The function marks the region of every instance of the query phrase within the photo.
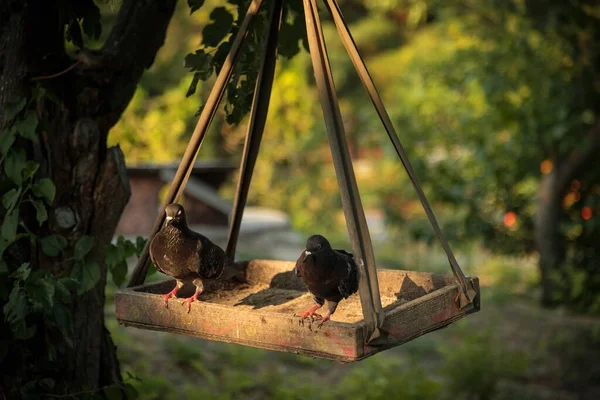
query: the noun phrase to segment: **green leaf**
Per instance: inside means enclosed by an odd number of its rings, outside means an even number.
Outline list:
[[[15,241],[17,235],[17,231],[19,216],[19,209],[15,208],[6,214],[2,225],[1,232],[2,236],[9,242]]]
[[[54,284],[56,295],[59,300],[64,303],[68,302],[70,298],[70,292],[62,280],[56,280]]]
[[[49,205],[52,203],[54,199],[56,190],[55,186],[51,180],[47,178],[43,178],[38,181],[32,185],[32,191],[35,196],[45,198]]]
[[[46,279],[39,279],[28,287],[29,296],[34,300],[41,304],[44,311],[48,312],[52,311],[53,306],[54,302],[55,290],[55,285],[50,280]]]
[[[204,50],[198,50],[194,53],[190,53],[185,57],[184,62],[184,66],[190,69],[191,72],[198,72],[200,80],[206,80],[212,75],[213,69],[213,59],[211,55],[204,52]]]
[[[40,226],[48,219],[48,213],[47,215],[46,205],[40,200],[33,200],[32,203],[36,210],[36,218]]]
[[[135,400],[137,399],[139,394],[135,387],[131,384],[130,383],[126,383],[125,385],[124,383],[124,389],[126,396],[127,399],[130,400]]]
[[[125,260],[121,260],[121,261],[113,265],[110,270],[113,281],[117,287],[121,287],[125,281],[128,270],[128,265]]]
[[[0,153],[4,156],[6,156],[9,150],[13,144],[15,140],[16,136],[16,130],[12,127],[3,132],[0,136]]]
[[[104,389],[104,394],[107,400],[123,400],[121,388],[117,386],[109,386]]]
[[[13,272],[10,276],[11,277],[18,280],[25,281],[29,276],[31,272],[31,268],[30,263],[23,263],[18,269]]]
[[[21,136],[32,141],[37,142],[38,138],[36,132],[37,127],[39,122],[35,111],[30,110],[26,113],[24,118],[16,123],[15,126],[16,129]]]
[[[53,320],[57,327],[61,332],[68,346],[72,348],[73,344],[71,337],[72,333],[72,318],[69,309],[59,302],[55,302],[53,308]]]
[[[15,286],[11,292],[8,301],[3,308],[6,321],[11,325],[16,325],[23,321],[29,312],[29,306],[28,301],[25,290],[19,286]]]
[[[16,206],[20,197],[22,189],[20,186],[19,188],[13,189],[12,189],[4,194],[2,201],[3,206],[6,210],[10,210]]]
[[[93,247],[95,242],[94,238],[90,236],[85,235],[81,236],[75,245],[74,252],[75,259],[78,260],[83,261],[86,255],[90,252]]]
[[[200,75],[199,73],[195,73],[188,89],[186,93],[186,97],[190,97],[192,95],[196,92],[197,86],[200,80]]]
[[[67,246],[67,240],[63,236],[59,235],[51,235],[46,237],[41,240],[42,247],[43,253],[49,256],[54,257],[59,255],[61,251]]]
[[[9,272],[8,267],[5,261],[0,259],[0,275],[3,275],[8,273]]]
[[[211,47],[215,47],[225,38],[232,28],[233,20],[233,16],[223,7],[217,7],[211,12],[210,17],[213,22],[205,27],[203,31],[203,44]]]
[[[9,101],[5,104],[4,115],[5,119],[9,120],[12,119],[25,107],[26,103],[26,99],[24,98],[20,98],[16,100]]]
[[[80,295],[90,290],[95,287],[98,282],[100,278],[100,269],[97,263],[93,263],[85,264],[82,262],[76,262],[74,267],[71,273],[71,278],[76,279],[79,283],[77,290],[77,294]]]
[[[11,149],[5,159],[4,166],[6,176],[19,186],[21,186],[22,182],[22,172],[25,166],[26,162],[26,157],[24,149]]]
[[[188,0],[188,4],[190,8],[190,15],[196,11],[201,8],[205,1],[206,0]]]
[[[67,289],[71,291],[76,290],[76,289],[78,286],[78,281],[70,277],[63,277],[58,280],[63,283]]]
[[[39,164],[29,159],[26,163],[24,168],[22,172],[22,176],[23,180],[28,180],[32,178],[36,173],[39,168]]]
[[[136,239],[136,255],[139,257],[141,254],[147,242],[147,239],[141,236],[137,236]]]

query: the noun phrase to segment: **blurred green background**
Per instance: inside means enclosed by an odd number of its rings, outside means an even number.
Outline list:
[[[600,7],[593,1],[458,0],[339,1],[351,30],[443,229],[467,275],[480,276],[483,295],[481,312],[449,327],[353,366],[121,327],[114,320],[111,283],[107,289],[107,321],[119,350],[122,369],[140,379],[136,384],[143,399],[342,399],[580,399],[600,397],[600,278],[598,246],[600,235],[600,165],[593,160],[600,149],[600,50]],[[299,53],[291,59],[280,55],[264,138],[249,195],[249,204],[281,210],[289,215],[294,229],[302,234],[323,233],[340,246],[350,247],[309,55],[295,37]],[[323,26],[363,204],[369,212],[383,215],[385,235],[374,242],[379,267],[448,272],[448,265],[412,187],[324,9]],[[237,4],[210,0],[192,15],[186,2],[180,2],[163,47],[144,77],[128,109],[110,134],[109,143],[121,145],[128,164],[177,162],[181,157],[215,77],[196,79],[184,59],[199,48],[214,55],[227,40],[208,47],[202,44],[204,27],[214,22],[214,10],[222,6],[237,19]],[[227,106],[220,107],[198,158],[240,161],[248,118]],[[109,26],[119,6],[109,2],[102,7]],[[220,194],[232,199],[237,173]],[[268,248],[257,249],[246,257],[270,258]],[[195,93],[186,96],[193,79],[197,85]],[[227,123],[235,111],[239,125]]]

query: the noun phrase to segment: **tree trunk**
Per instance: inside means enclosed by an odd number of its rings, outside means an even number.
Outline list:
[[[20,242],[11,249],[15,260],[32,263],[33,268],[45,269],[57,274],[70,271],[73,246],[83,234],[95,237],[95,246],[88,259],[100,265],[101,277],[95,288],[74,299],[70,305],[73,321],[72,346],[59,342],[60,357],[51,364],[44,345],[52,332],[39,328],[35,338],[25,341],[12,341],[1,364],[0,394],[9,399],[23,397],[23,388],[35,386],[37,380],[50,377],[56,382],[52,392],[62,394],[90,391],[121,381],[115,345],[104,325],[104,295],[107,273],[104,263],[105,248],[111,240],[130,193],[123,155],[119,147],[106,148],[108,131],[116,123],[132,97],[143,71],[151,65],[158,50],[163,44],[167,26],[173,13],[176,0],[126,0],[122,6],[115,25],[102,49],[98,51],[82,50],[75,61],[66,55],[64,44],[65,13],[58,3],[41,0],[8,0],[3,5],[0,20],[0,111],[12,99],[30,97],[32,87],[39,81],[58,101],[44,99],[37,103],[36,112],[43,126],[40,133],[40,145],[32,148],[29,142],[15,142],[15,146],[25,147],[29,157],[39,163],[41,173],[51,178],[56,187],[56,196],[48,213],[49,221],[34,232],[39,237],[58,233],[67,238],[69,246],[60,257],[48,257],[36,246]],[[35,211],[22,208],[22,220],[35,219]],[[50,76],[71,66],[77,61],[77,67],[55,77]],[[4,128],[7,122],[0,119],[0,128]],[[1,330],[3,339],[6,332],[5,325]],[[46,77],[32,82],[32,77]]]
[[[554,306],[565,301],[563,290],[569,287],[569,283],[558,284],[557,279],[567,279],[563,272],[563,266],[567,255],[566,238],[559,228],[560,220],[563,213],[562,204],[571,182],[576,179],[585,179],[587,166],[595,159],[600,148],[600,121],[599,120],[588,133],[583,145],[563,159],[554,160],[553,170],[548,174],[543,176],[539,187],[534,228],[535,241],[539,256],[539,267],[541,275],[542,305],[547,306]]]

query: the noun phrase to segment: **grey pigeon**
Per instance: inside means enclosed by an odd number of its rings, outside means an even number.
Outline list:
[[[294,270],[297,276],[301,277],[316,304],[307,311],[300,315],[301,321],[309,317],[313,319],[317,317],[321,320],[319,327],[329,320],[341,300],[349,297],[358,290],[358,270],[353,255],[343,250],[334,250],[326,238],[320,235],[314,235],[308,238],[305,249],[297,260]],[[323,317],[314,313],[326,303],[327,313]]]
[[[204,290],[203,281],[219,279],[225,270],[226,262],[225,252],[206,237],[188,228],[184,209],[180,204],[172,203],[165,208],[166,218],[165,224],[154,237],[150,245],[149,252],[152,261],[159,271],[176,279],[176,286],[172,291],[164,295],[164,303],[168,307],[168,298],[174,297],[181,287],[187,282],[192,282],[196,288],[195,294],[183,301],[182,305],[187,303],[189,314],[191,307],[191,303],[195,301]]]

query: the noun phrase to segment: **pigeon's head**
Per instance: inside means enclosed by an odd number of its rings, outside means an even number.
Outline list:
[[[325,249],[331,249],[331,246],[327,239],[321,235],[313,235],[307,239],[306,248],[307,252],[310,253]]]
[[[166,225],[186,225],[186,220],[184,208],[180,204],[172,203],[167,206],[165,210],[166,216]]]

